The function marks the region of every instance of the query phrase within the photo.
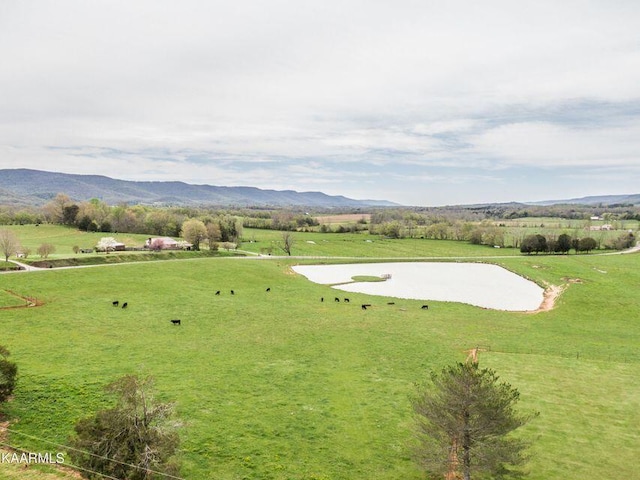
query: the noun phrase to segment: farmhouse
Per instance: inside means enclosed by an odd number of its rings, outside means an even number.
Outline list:
[[[175,250],[184,249],[189,250],[192,248],[192,244],[182,241],[177,241],[169,237],[149,237],[145,242],[145,248],[153,249],[158,250]]]
[[[591,231],[609,231],[613,230],[613,226],[609,224],[603,224],[605,225],[597,226],[590,226],[589,229]]]

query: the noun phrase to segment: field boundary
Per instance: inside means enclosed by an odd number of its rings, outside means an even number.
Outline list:
[[[34,297],[24,296],[17,293],[11,290],[7,289],[2,290],[10,295],[25,301],[25,305],[16,305],[0,307],[0,310],[16,309],[34,307],[41,306],[45,303]]]

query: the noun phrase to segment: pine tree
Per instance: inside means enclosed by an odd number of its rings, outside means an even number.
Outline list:
[[[430,475],[443,475],[446,480],[480,478],[514,478],[523,475],[519,469],[527,460],[525,453],[527,441],[507,435],[526,423],[536,414],[520,415],[513,409],[519,398],[519,392],[506,383],[499,383],[499,378],[491,369],[480,369],[476,363],[459,363],[453,366],[446,367],[439,373],[432,373],[430,385],[421,387],[412,401],[414,410],[417,415],[418,443],[415,457]]]

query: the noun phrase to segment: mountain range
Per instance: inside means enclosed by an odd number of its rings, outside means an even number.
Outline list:
[[[232,186],[195,185],[176,181],[131,181],[114,179],[106,176],[69,174],[28,169],[0,169],[0,203],[15,205],[40,205],[49,201],[58,193],[62,192],[76,201],[84,201],[93,198],[98,198],[109,204],[127,203],[132,204],[177,205],[263,206],[356,207],[385,206],[397,206],[398,204],[383,200],[356,200],[341,196],[333,196],[320,192],[307,192],[268,190],[244,186]]]
[[[121,180],[99,175],[82,175],[27,169],[0,169],[0,204],[17,206],[42,205],[54,198],[57,193],[63,192],[76,201],[85,201],[96,197],[109,204],[123,203],[180,206],[238,206],[277,207],[291,206],[310,207],[388,207],[401,205],[385,200],[357,200],[341,196],[333,196],[320,192],[299,192],[291,190],[268,190],[245,186],[231,186],[196,185],[175,181],[133,181]],[[625,204],[640,205],[640,194],[590,196],[561,200],[552,200],[533,202],[517,202],[523,205],[545,205],[566,204],[599,205]]]
[[[619,195],[611,195],[589,196],[578,198],[559,200],[553,200],[534,202],[527,202],[531,205],[540,205],[569,204],[592,205],[602,205],[607,206],[616,204],[635,205],[640,205],[640,194],[623,194]]]

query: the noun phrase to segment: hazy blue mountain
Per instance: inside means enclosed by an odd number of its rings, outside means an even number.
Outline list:
[[[602,206],[617,204],[625,204],[640,205],[640,194],[625,194],[623,195],[612,195],[590,196],[585,197],[561,200],[553,200],[533,202],[527,202],[527,204],[534,205],[545,205],[568,204],[595,205],[604,205]]]
[[[253,187],[233,187],[189,184],[182,182],[148,182],[120,180],[98,175],[79,175],[27,169],[1,169],[0,174],[0,203],[35,205],[46,203],[58,193],[63,192],[76,201],[98,198],[109,204],[126,203],[137,204],[194,205],[278,206],[354,207],[371,206],[392,206],[397,204],[383,200],[356,200],[341,196],[332,196],[319,192],[308,192],[265,190]]]

